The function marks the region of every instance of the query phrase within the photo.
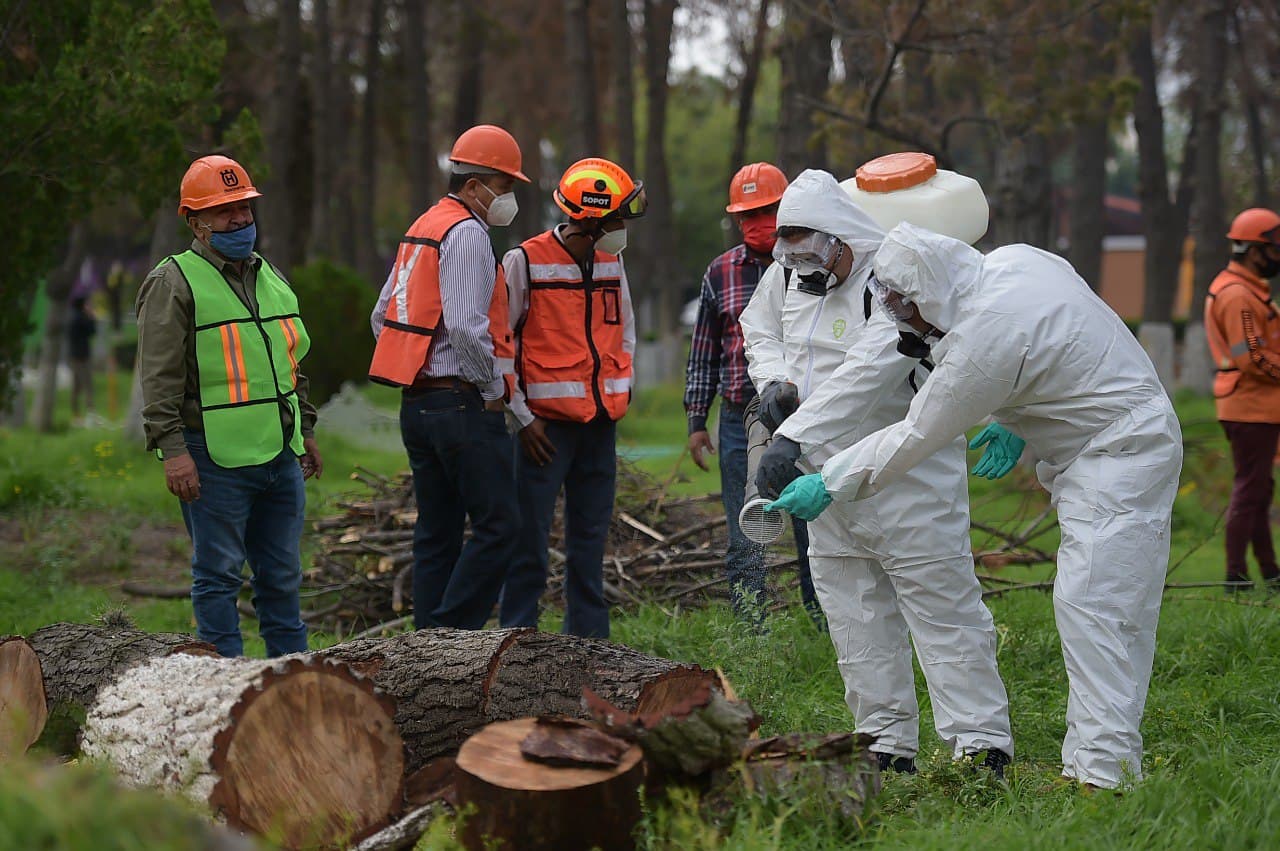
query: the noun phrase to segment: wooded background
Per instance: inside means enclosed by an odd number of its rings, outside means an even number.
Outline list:
[[[477,122],[500,123],[519,139],[532,184],[518,187],[521,214],[494,238],[500,251],[556,221],[549,194],[565,165],[589,153],[611,156],[647,184],[651,212],[635,224],[626,257],[644,341],[670,346],[663,373],[681,365],[679,308],[694,295],[705,263],[739,238],[723,211],[729,177],[743,162],[770,158],[792,177],[805,167],[827,168],[843,179],[866,159],[896,150],[918,149],[983,182],[992,205],[992,227],[982,247],[1024,241],[1064,253],[1091,285],[1098,286],[1107,193],[1140,199],[1147,248],[1141,336],[1170,385],[1174,375],[1173,303],[1185,238],[1194,237],[1195,294],[1178,381],[1207,388],[1210,367],[1196,315],[1211,278],[1227,261],[1226,224],[1239,208],[1275,203],[1275,160],[1279,153],[1280,7],[1271,0],[719,0],[57,0],[0,0],[0,217],[9,246],[0,276],[0,388],[19,359],[31,301],[43,280],[48,298],[42,361],[58,363],[66,301],[85,258],[133,260],[139,274],[190,239],[175,211],[179,178],[195,156],[221,151],[244,162],[259,187],[260,250],[292,277],[323,261],[325,282],[344,274],[375,294],[406,226],[445,190],[444,159],[456,134]],[[363,335],[363,317],[344,316],[351,335]]]

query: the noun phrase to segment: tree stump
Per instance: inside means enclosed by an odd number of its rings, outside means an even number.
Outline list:
[[[389,700],[375,694],[372,683],[340,664],[299,656],[270,660],[228,659],[178,654],[156,658],[127,670],[115,683],[103,687],[85,722],[82,745],[85,755],[108,760],[128,784],[178,790],[198,801],[206,802],[233,827],[267,835],[289,848],[326,846],[359,838],[386,825],[402,803],[403,747],[390,716],[395,712]]]
[[[39,737],[47,720],[47,703],[39,658],[28,642],[19,636],[0,636],[0,762],[25,753]]]
[[[648,656],[611,642],[521,629],[481,631],[425,629],[384,639],[363,639],[330,647],[316,655],[344,662],[373,679],[376,685],[396,699],[396,723],[405,741],[408,771],[415,771],[433,757],[456,752],[465,740],[489,723],[528,716],[556,714],[585,717],[581,694],[584,685],[622,708],[656,713],[679,703],[703,686],[719,687],[717,675],[700,667]]]
[[[57,623],[41,628],[32,634],[29,641],[39,658],[50,715],[50,734],[44,744],[64,754],[74,753],[77,749],[79,733],[88,709],[94,704],[101,689],[117,680],[125,670],[153,658],[178,653],[217,656],[216,647],[187,634],[175,633],[147,633],[130,627],[67,623]]]
[[[475,851],[492,847],[501,851],[584,851],[594,848],[610,851],[635,848],[632,833],[641,816],[639,793],[643,778],[642,750],[636,745],[627,749],[616,768],[606,769],[552,766],[522,758],[520,745],[533,730],[537,719],[526,718],[491,724],[465,742],[458,753],[456,778],[459,807],[474,806],[474,810],[467,814],[461,836],[464,846]]]

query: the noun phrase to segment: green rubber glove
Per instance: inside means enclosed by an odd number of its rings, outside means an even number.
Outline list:
[[[971,471],[972,474],[992,480],[1005,476],[1014,468],[1025,447],[1025,441],[997,423],[990,423],[969,442],[969,449],[975,449],[985,446],[985,450],[979,461]]]
[[[832,498],[825,488],[821,474],[815,473],[798,477],[789,483],[782,492],[778,499],[766,506],[766,510],[774,511],[782,510],[805,521],[813,521],[832,503]]]

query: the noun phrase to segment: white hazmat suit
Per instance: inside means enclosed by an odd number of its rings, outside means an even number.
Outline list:
[[[839,505],[857,514],[862,499],[872,506],[882,493],[892,493],[965,430],[990,415],[1025,441],[1040,460],[1036,472],[1058,512],[1061,530],[1054,595],[1055,612],[1070,688],[1062,756],[1066,776],[1104,788],[1115,788],[1126,776],[1140,778],[1142,744],[1139,730],[1153,661],[1156,628],[1169,549],[1170,517],[1183,455],[1178,420],[1148,357],[1119,318],[1062,259],[1024,244],[1002,247],[985,256],[964,243],[903,224],[891,231],[874,261],[879,282],[915,304],[922,318],[946,334],[931,350],[937,366],[912,402],[903,420],[866,437],[828,461],[822,468],[823,483]]]
[[[1013,756],[1007,696],[997,670],[995,631],[974,572],[970,541],[964,441],[954,438],[897,485],[850,511],[835,505],[809,526],[811,570],[818,599],[827,617],[856,730],[877,737],[872,751],[914,758],[919,746],[918,711],[908,635],[912,636],[929,691],[937,732],[957,756],[994,748]],[[828,448],[829,435],[851,433],[862,437],[901,419],[928,372],[921,362],[897,352],[897,327],[875,303],[867,286],[873,257],[885,234],[840,188],[830,173],[810,170],[799,175],[781,198],[777,226],[801,226],[835,235],[853,251],[854,266],[846,280],[823,295],[810,295],[787,283],[780,263],[770,267],[741,318],[752,380],[759,390],[774,380],[796,383],[802,403],[777,431],[800,444],[806,461],[816,470],[838,447]],[[855,399],[832,393],[831,376],[857,375],[860,391]]]

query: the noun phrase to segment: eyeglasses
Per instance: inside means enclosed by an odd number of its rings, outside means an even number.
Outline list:
[[[840,240],[835,236],[818,231],[811,231],[803,236],[793,239],[779,239],[775,244],[773,251],[773,258],[786,268],[825,267],[834,259],[840,246]]]

